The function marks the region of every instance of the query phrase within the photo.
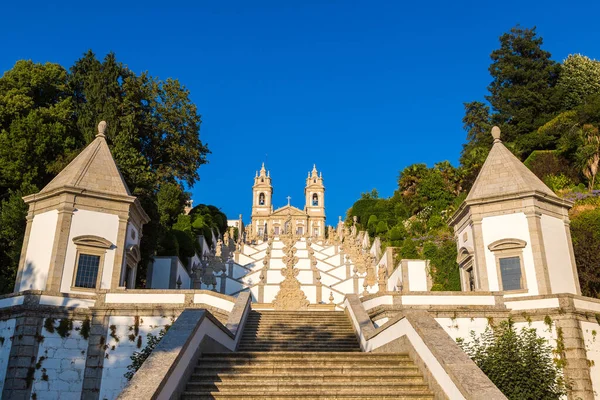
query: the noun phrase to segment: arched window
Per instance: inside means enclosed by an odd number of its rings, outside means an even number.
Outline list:
[[[260,193],[259,198],[259,205],[265,205],[265,197],[264,193]]]
[[[312,205],[314,206],[318,206],[319,203],[318,198],[318,194],[314,193],[316,194],[313,194],[312,199]]]

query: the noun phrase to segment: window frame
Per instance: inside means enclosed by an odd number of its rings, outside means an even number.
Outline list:
[[[494,254],[496,267],[496,272],[498,280],[498,285],[499,291],[511,293],[524,293],[528,292],[527,277],[525,273],[523,251],[527,244],[525,241],[518,239],[510,238],[512,239],[504,239],[493,242],[487,248]],[[521,288],[517,289],[505,290],[503,286],[501,269],[500,266],[500,259],[508,258],[512,258],[515,257],[519,259],[521,278]]]
[[[71,287],[72,290],[81,291],[87,291],[94,292],[100,288],[104,266],[104,262],[106,250],[89,246],[78,246],[76,250],[75,265]],[[79,269],[80,259],[81,254],[82,255],[98,256],[99,260],[98,271],[96,279],[96,283],[94,288],[89,288],[76,286],[77,273]]]
[[[71,284],[71,291],[80,291],[95,292],[100,289],[104,267],[105,256],[107,252],[107,250],[113,248],[113,244],[109,241],[101,237],[92,235],[84,235],[73,238],[73,242],[76,247],[75,262]],[[98,270],[95,287],[91,288],[79,287],[75,285],[76,283],[77,273],[79,269],[79,262],[81,254],[95,256],[99,256],[99,261]]]

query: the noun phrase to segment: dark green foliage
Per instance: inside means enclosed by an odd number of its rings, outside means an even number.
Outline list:
[[[147,335],[147,344],[142,350],[134,352],[131,357],[132,363],[127,367],[128,371],[124,375],[128,380],[132,379],[135,373],[142,365],[145,360],[147,359],[163,337],[168,329],[162,329],[157,336],[155,336],[149,333]],[[141,346],[141,335],[138,340],[138,348],[142,347]]]
[[[563,175],[574,184],[579,183],[579,175],[577,170],[568,163],[568,161],[554,150],[534,150],[524,162],[525,165],[538,177],[543,180],[550,175],[554,175],[556,176]]]
[[[417,259],[419,258],[419,254],[414,240],[410,238],[406,238],[408,239],[405,239],[401,247],[400,252],[402,258],[405,259]]]
[[[600,258],[600,247],[598,244],[600,241],[600,207],[595,209],[584,211],[577,215],[571,217],[571,233],[581,289],[582,295],[600,299],[600,274],[598,270],[598,261]]]
[[[61,338],[65,338],[71,335],[71,331],[73,328],[73,324],[72,320],[67,318],[64,318],[60,320],[58,327],[56,327],[56,331],[59,335]]]
[[[44,322],[44,328],[50,333],[54,333],[55,329],[54,323],[55,325],[55,319],[53,318],[46,318]]]
[[[91,323],[90,319],[86,317],[82,323],[82,324],[81,328],[79,332],[82,337],[87,340],[89,337],[91,327]]]
[[[89,51],[68,70],[57,64],[38,64],[31,61],[19,61],[0,78],[0,293],[10,292],[13,288],[25,227],[26,207],[20,197],[39,191],[94,138],[98,121],[104,120],[108,122],[107,140],[113,155],[132,193],[137,196],[152,221],[144,227],[141,245],[142,259],[138,272],[139,286],[144,284],[146,264],[182,208],[188,196],[182,189],[184,183],[190,187],[199,179],[198,168],[205,163],[208,150],[199,139],[200,117],[195,106],[189,99],[189,91],[175,79],[159,80],[146,73],[137,75],[117,60],[111,52],[102,61]]]
[[[560,98],[555,87],[560,73],[560,65],[551,59],[551,54],[541,48],[544,39],[537,36],[535,27],[530,29],[517,26],[500,37],[500,48],[491,53],[492,64],[488,67],[493,80],[488,89],[490,94],[485,98],[490,102],[494,111],[492,122],[502,128],[504,141],[512,141],[523,135],[533,132],[552,117],[554,113],[558,111],[560,106]]]
[[[430,260],[431,275],[433,280],[433,284],[444,290],[457,291],[461,291],[459,269],[456,261],[457,255],[456,243],[452,240],[447,239],[439,244],[429,241],[423,244],[423,257]]]
[[[472,331],[470,341],[459,341],[460,345],[479,367],[510,400],[559,399],[567,393],[561,372],[553,360],[553,350],[545,339],[538,337],[534,328],[527,328],[517,331],[511,321],[504,321],[494,328],[487,327],[484,333],[478,336]]]

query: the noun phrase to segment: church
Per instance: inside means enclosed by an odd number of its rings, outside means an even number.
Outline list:
[[[286,206],[274,210],[272,205],[273,191],[272,179],[270,175],[270,171],[266,171],[264,164],[254,178],[252,211],[251,218],[251,232],[262,238],[266,235],[278,235],[282,233],[293,233],[300,236],[308,235],[314,238],[324,239],[325,231],[325,189],[322,174],[317,173],[316,164],[306,178],[305,195],[305,207],[301,210],[290,205],[289,200]]]
[[[201,251],[185,262],[176,256],[155,257],[147,270],[147,288],[135,288],[134,281],[140,267],[139,242],[148,216],[123,179],[105,138],[106,122],[99,123],[96,138],[40,192],[23,198],[30,210],[14,292],[0,297],[0,390],[3,399],[229,399],[242,398],[264,399],[295,398],[500,400],[506,398],[456,342],[510,320],[516,328],[531,328],[552,347],[569,387],[567,399],[600,400],[600,299],[582,297],[570,233],[568,212],[573,204],[555,194],[503,145],[499,128],[492,128],[493,146],[470,192],[449,222],[454,229],[462,291],[432,292],[429,260],[399,259],[393,247],[381,248],[379,239],[340,219],[336,226],[325,227],[325,189],[322,176],[314,166],[305,181],[305,209],[290,206],[272,209],[273,186],[270,173],[263,166],[253,179],[251,223],[236,236],[234,231],[212,233],[214,241],[198,236]],[[148,357],[137,365],[131,361],[149,353]],[[158,342],[152,353],[147,345]]]

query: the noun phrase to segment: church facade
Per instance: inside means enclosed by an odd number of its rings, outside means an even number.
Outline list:
[[[293,206],[289,203],[285,206],[277,209],[273,209],[273,190],[272,179],[263,162],[261,170],[257,172],[254,179],[251,221],[248,234],[253,237],[260,238],[287,233],[292,233],[299,236],[309,236],[313,238],[325,238],[325,188],[323,181],[322,173],[319,174],[315,165],[306,179],[305,192],[305,205],[303,210]]]

